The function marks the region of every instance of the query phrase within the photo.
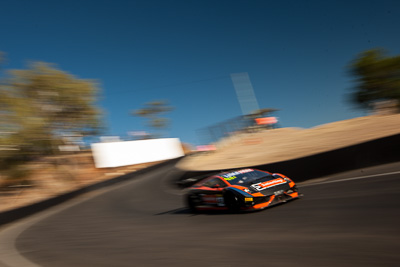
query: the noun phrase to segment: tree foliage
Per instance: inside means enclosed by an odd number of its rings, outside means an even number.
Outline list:
[[[387,57],[382,49],[374,49],[362,53],[358,57],[352,64],[350,67],[351,72],[357,79],[357,85],[356,85],[352,100],[362,108],[368,109],[372,109],[375,103],[385,101],[394,101],[399,111],[400,103],[400,56],[391,57]]]
[[[92,81],[79,79],[46,63],[34,63],[26,70],[13,70],[9,72],[9,76],[0,84],[0,154],[3,158],[18,157],[29,157],[33,155],[43,155],[54,152],[54,146],[63,143],[63,138],[67,136],[84,136],[98,133],[102,128],[100,111],[96,106],[98,91],[96,83]]]
[[[157,101],[153,101],[145,104],[143,108],[136,110],[132,112],[132,115],[142,117],[147,119],[148,121],[147,123],[149,127],[153,128],[155,131],[159,131],[168,127],[169,125],[169,119],[160,116],[166,113],[171,112],[174,108],[171,106],[169,106],[168,102],[164,100],[159,100]],[[156,136],[156,134],[152,135]]]

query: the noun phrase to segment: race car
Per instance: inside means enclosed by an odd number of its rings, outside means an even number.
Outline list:
[[[299,198],[299,193],[295,183],[289,178],[282,174],[270,172],[249,168],[224,172],[211,176],[196,183],[187,190],[186,201],[189,208],[192,212],[204,210],[228,210],[233,212],[251,210],[260,210],[277,204],[286,202],[293,199]]]

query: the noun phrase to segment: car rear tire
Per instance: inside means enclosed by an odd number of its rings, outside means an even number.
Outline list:
[[[192,213],[197,213],[198,211],[196,205],[198,203],[198,199],[197,199],[196,195],[188,195],[186,200],[187,204],[187,205],[189,209]]]
[[[227,207],[230,212],[238,212],[240,209],[240,201],[238,197],[234,194],[230,192],[226,192],[224,195],[224,199],[226,207]]]

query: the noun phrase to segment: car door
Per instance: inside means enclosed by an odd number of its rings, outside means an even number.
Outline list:
[[[222,190],[228,185],[226,183],[219,178],[214,178],[204,182],[203,187],[203,189],[200,195],[202,201],[204,205],[211,206],[224,206],[224,202]]]

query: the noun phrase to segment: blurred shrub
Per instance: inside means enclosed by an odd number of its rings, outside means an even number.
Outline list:
[[[59,153],[58,146],[66,144],[73,138],[81,138],[85,136],[97,134],[103,129],[100,109],[96,106],[99,90],[96,82],[92,81],[79,79],[46,63],[34,63],[25,70],[13,70],[8,72],[8,76],[1,81],[0,86],[0,171],[6,172],[9,177],[21,177],[27,173],[18,166],[42,156]]]

